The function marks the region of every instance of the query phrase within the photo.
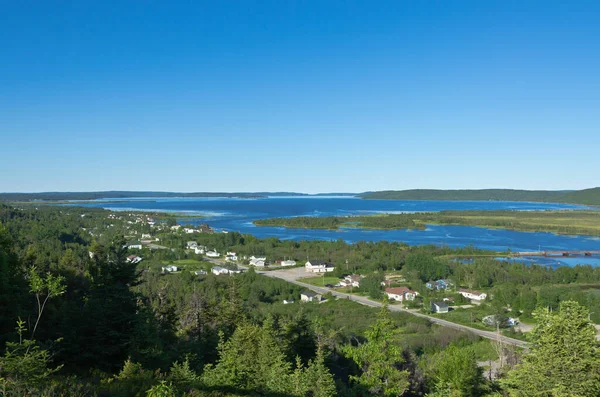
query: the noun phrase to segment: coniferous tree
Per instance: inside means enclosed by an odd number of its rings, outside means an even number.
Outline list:
[[[508,377],[504,382],[511,396],[538,396],[542,397],[565,396],[579,397],[600,395],[600,351],[594,326],[588,320],[588,311],[576,302],[566,301],[560,304],[559,312],[553,312],[546,308],[538,310],[535,314],[538,323],[531,332],[530,337],[531,345],[529,351],[525,353],[522,363],[513,370],[509,372]]]
[[[409,371],[399,369],[400,364],[404,361],[402,350],[397,341],[398,331],[391,318],[387,304],[384,304],[375,323],[365,332],[366,342],[357,346],[346,345],[343,350],[358,366],[361,371],[360,375],[350,377],[354,382],[363,387],[372,395],[385,396],[395,396],[402,395],[409,386]]]

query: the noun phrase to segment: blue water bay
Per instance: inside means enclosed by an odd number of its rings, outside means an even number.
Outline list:
[[[389,200],[364,200],[352,197],[274,197],[254,199],[214,198],[178,198],[134,199],[114,201],[102,200],[87,202],[84,206],[105,208],[115,210],[160,211],[205,215],[202,219],[185,220],[189,223],[207,223],[217,229],[252,234],[258,237],[275,237],[281,239],[305,240],[309,239],[332,240],[342,239],[348,242],[385,240],[403,242],[411,245],[434,244],[455,247],[471,245],[484,249],[501,251],[564,250],[600,250],[600,238],[587,236],[567,236],[548,233],[516,231],[463,226],[450,226],[428,225],[425,230],[373,230],[350,228],[337,230],[293,229],[278,227],[258,227],[253,224],[253,220],[277,217],[312,216],[342,216],[390,213],[454,210],[554,210],[567,209],[576,210],[586,208],[576,205],[549,203],[482,201],[411,201]],[[600,266],[600,258],[555,258],[537,260],[552,266],[563,264],[571,265],[588,263]]]

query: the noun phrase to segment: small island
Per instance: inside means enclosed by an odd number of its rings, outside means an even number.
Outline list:
[[[541,211],[516,211],[504,210],[490,211],[479,210],[475,211],[450,211],[398,214],[383,214],[363,216],[299,217],[283,218],[274,218],[254,221],[257,226],[277,226],[289,228],[321,229],[336,230],[343,228],[357,228],[387,230],[397,230],[408,229],[421,230],[425,229],[427,224],[471,226],[535,232],[550,232],[560,234],[600,236],[600,211],[579,210]]]

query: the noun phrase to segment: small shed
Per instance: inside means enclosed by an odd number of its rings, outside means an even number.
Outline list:
[[[434,313],[448,313],[449,309],[449,307],[447,303],[445,302],[433,302],[431,305],[431,311]]]

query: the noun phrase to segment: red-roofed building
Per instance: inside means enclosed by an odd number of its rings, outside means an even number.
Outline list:
[[[389,299],[394,300],[401,302],[405,300],[414,300],[418,294],[417,292],[411,290],[407,287],[396,287],[392,288],[385,288],[385,292]]]

